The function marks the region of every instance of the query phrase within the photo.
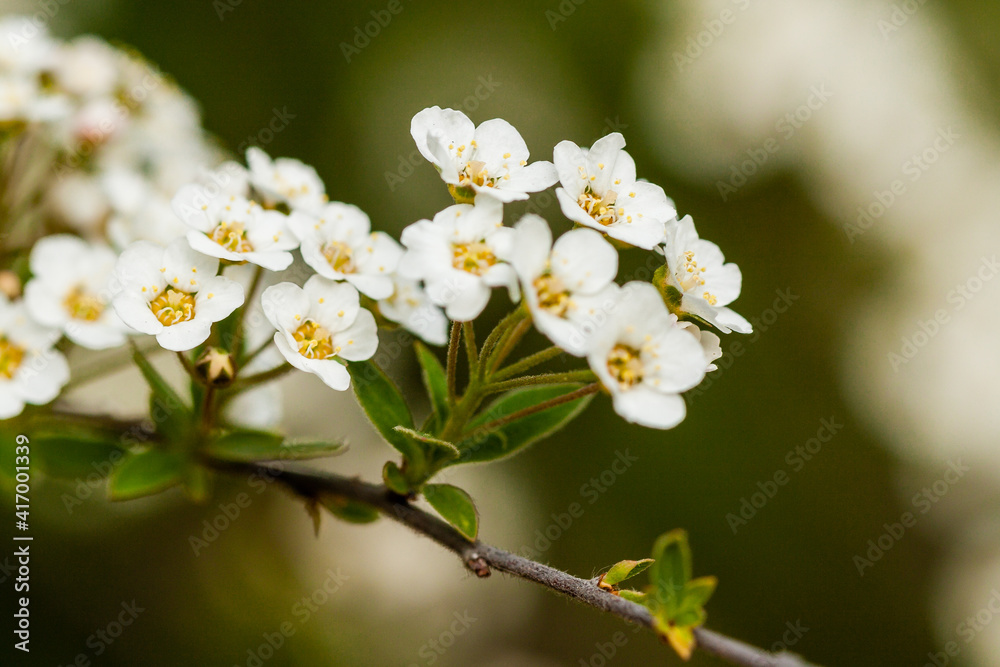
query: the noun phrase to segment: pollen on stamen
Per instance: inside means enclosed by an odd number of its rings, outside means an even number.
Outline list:
[[[208,293],[207,297],[208,299],[212,299],[214,297],[214,293]]]
[[[325,302],[325,299],[323,298],[319,298],[317,302],[321,304]]]
[[[503,154],[503,159],[508,159],[511,157],[511,153],[508,152]]]

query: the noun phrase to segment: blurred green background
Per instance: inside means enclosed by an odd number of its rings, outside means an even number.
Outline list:
[[[735,307],[742,315],[770,321],[689,400],[689,418],[675,430],[660,433],[624,424],[601,397],[571,428],[511,460],[455,477],[480,501],[482,539],[514,550],[531,545],[576,501],[586,509],[538,558],[585,577],[618,560],[644,557],[658,534],[678,526],[690,530],[697,574],[715,574],[722,582],[709,607],[709,627],[768,648],[787,637],[788,624],[809,628],[789,648],[822,665],[922,665],[938,646],[931,632],[929,586],[937,567],[938,544],[916,529],[860,577],[852,559],[909,507],[894,492],[898,464],[874,435],[858,424],[841,393],[840,348],[853,300],[890,270],[891,262],[877,252],[858,253],[809,201],[790,172],[758,179],[724,204],[713,185],[687,180],[658,157],[672,149],[645,120],[654,114],[635,68],[650,45],[686,36],[671,28],[671,4],[586,0],[552,28],[547,11],[559,12],[559,2],[454,3],[402,1],[402,10],[348,61],[343,48],[386,2],[231,1],[220,15],[220,2],[185,0],[163,3],[125,1],[67,4],[51,25],[61,38],[88,31],[138,48],[201,103],[205,126],[232,152],[250,140],[276,156],[293,156],[316,166],[332,198],[356,204],[392,234],[450,203],[433,167],[415,159],[408,119],[426,106],[464,108],[475,121],[504,117],[520,130],[536,159],[551,159],[551,147],[564,138],[586,145],[614,128],[624,133],[641,175],[659,184],[744,273],[744,290]],[[317,541],[305,512],[277,489],[257,497],[202,554],[195,556],[188,540],[248,486],[232,479],[204,506],[192,506],[179,496],[111,508],[96,493],[69,514],[59,496],[73,489],[52,481],[37,488],[32,597],[35,631],[30,664],[70,665],[78,654],[106,665],[247,665],[252,652],[286,621],[297,630],[263,665],[679,665],[679,660],[648,633],[636,634],[617,620],[499,575],[484,583],[469,577],[456,561],[394,525],[355,527],[326,522]],[[351,437],[353,451],[330,465],[374,479],[392,451],[373,437],[350,402],[308,379],[296,378],[285,394],[294,432]],[[951,3],[936,16],[964,45],[961,55],[995,74],[1000,62],[979,3]],[[736,535],[725,518],[780,469],[792,478]],[[88,639],[133,598],[145,611],[99,657]],[[845,426],[798,472],[784,459],[831,418]],[[321,587],[330,568],[347,576],[343,586],[303,622],[294,605]],[[584,488],[626,450],[639,461],[589,504]],[[418,389],[412,357],[405,352],[395,368],[412,392]],[[768,313],[780,289],[799,298],[774,320]],[[260,138],[277,109],[291,120],[269,141]],[[449,641],[454,613],[477,619]],[[628,639],[609,659],[600,653],[620,630]],[[497,292],[486,318],[501,317],[506,298]],[[566,227],[553,203],[541,211],[559,230]],[[978,94],[995,106],[996,85],[985,84]],[[624,256],[623,277],[643,258]],[[720,664],[697,653],[693,665]],[[739,339],[734,333],[722,341],[726,351]]]

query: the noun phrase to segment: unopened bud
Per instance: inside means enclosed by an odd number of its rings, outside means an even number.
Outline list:
[[[210,347],[201,355],[195,365],[198,374],[210,384],[217,387],[223,387],[229,385],[235,377],[235,366],[232,356],[227,352],[218,348]]]

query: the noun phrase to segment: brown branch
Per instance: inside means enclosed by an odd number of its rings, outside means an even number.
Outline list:
[[[414,506],[405,498],[381,486],[327,472],[288,466],[282,463],[264,464],[242,464],[214,461],[210,463],[220,469],[250,472],[280,481],[296,494],[311,499],[324,495],[340,497],[368,505],[458,555],[465,567],[479,577],[488,577],[493,569],[534,582],[592,607],[615,615],[625,620],[652,629],[654,620],[646,607],[607,592],[597,586],[595,581],[581,579],[557,569],[481,542],[470,542],[451,526],[437,517]],[[774,654],[702,627],[695,630],[697,645],[702,651],[736,665],[747,667],[816,667],[793,654],[785,652]]]

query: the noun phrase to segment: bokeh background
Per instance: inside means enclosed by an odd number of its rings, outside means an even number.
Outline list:
[[[432,167],[418,159],[408,131],[411,115],[432,104],[462,109],[477,122],[501,116],[518,127],[537,159],[551,159],[551,147],[564,138],[585,145],[611,131],[623,131],[643,177],[660,184],[744,273],[744,291],[735,308],[758,325],[754,336],[724,338],[721,367],[690,399],[688,420],[671,432],[627,426],[602,399],[567,430],[511,460],[451,477],[478,498],[483,538],[586,577],[623,558],[643,558],[658,534],[679,526],[690,531],[696,574],[716,574],[722,583],[709,608],[709,626],[765,647],[787,648],[825,665],[863,665],[1000,664],[1000,623],[988,606],[1000,588],[998,337],[1000,295],[991,262],[999,247],[1000,147],[997,136],[1000,7],[980,2],[821,0],[557,0],[467,4],[416,1],[186,0],[77,0],[59,5],[49,27],[61,38],[87,32],[136,47],[201,102],[205,126],[233,153],[251,144],[316,165],[332,198],[362,206],[380,228],[393,232],[448,205],[450,199]],[[326,521],[317,539],[302,507],[276,489],[260,495],[243,480],[230,480],[203,506],[192,505],[179,494],[112,507],[97,490],[67,509],[75,485],[47,480],[33,491],[32,664],[69,665],[81,654],[94,665],[456,665],[517,666],[678,664],[653,637],[516,580],[471,578],[453,557],[386,520],[364,528]],[[375,437],[349,396],[332,393],[312,377],[288,378],[284,403],[289,433],[348,437],[352,450],[328,465],[374,479],[392,451]],[[253,502],[196,556],[189,541],[243,491]],[[745,524],[726,519],[780,470],[791,478]],[[126,405],[134,378],[118,375],[83,398]],[[132,601],[144,611],[111,644],[92,639]],[[817,436],[825,420],[842,426],[801,466],[787,455]],[[402,352],[392,371],[411,392],[419,390],[412,355]],[[639,459],[608,485],[610,465],[621,451]],[[259,649],[285,622],[296,630],[276,650]],[[564,225],[553,197],[542,196],[542,212],[555,226]],[[903,535],[884,537],[905,511],[917,518]],[[40,2],[1,2],[2,11],[39,11]],[[570,526],[560,517],[574,502],[586,509]],[[969,469],[953,484],[942,481],[951,465]],[[941,309],[948,320],[930,335],[927,324]],[[487,317],[497,319],[506,304],[498,292]],[[280,114],[280,132],[261,133]],[[718,664],[697,653],[692,665]],[[952,642],[958,656],[939,655]]]

